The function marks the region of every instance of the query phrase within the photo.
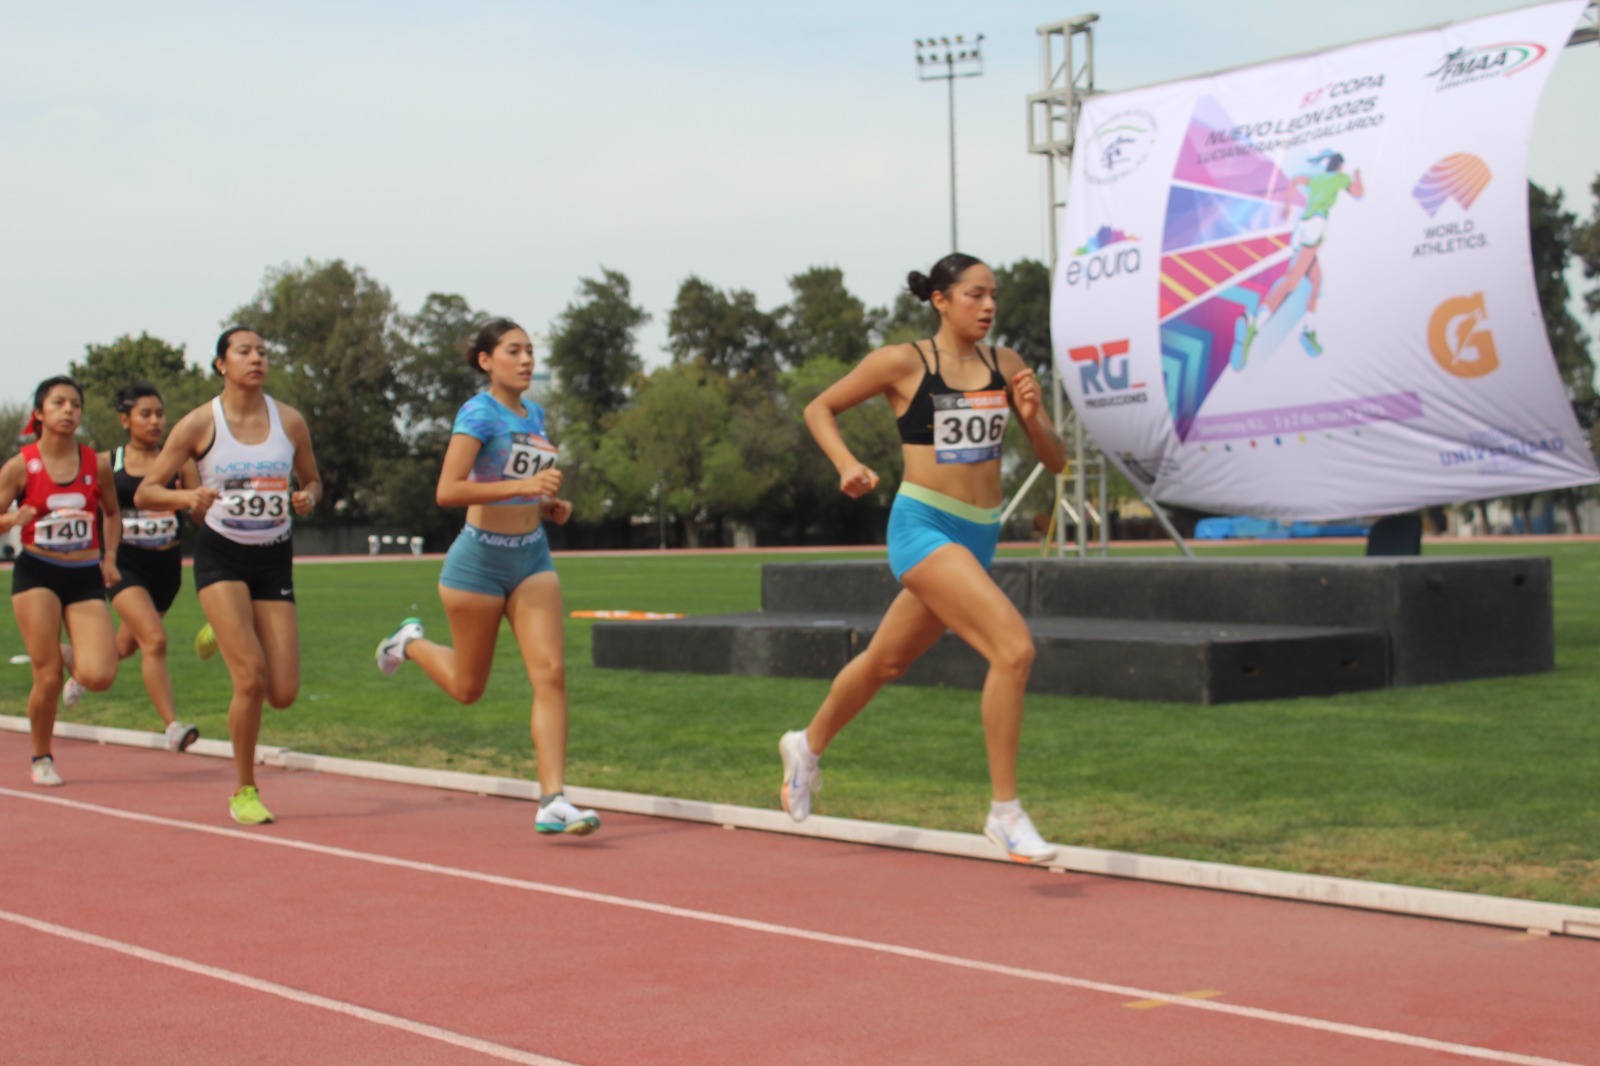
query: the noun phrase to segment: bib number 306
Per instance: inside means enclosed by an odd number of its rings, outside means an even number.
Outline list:
[[[990,392],[956,393],[934,395],[934,443],[938,463],[975,463],[999,458],[1009,413],[1005,392],[997,390]]]

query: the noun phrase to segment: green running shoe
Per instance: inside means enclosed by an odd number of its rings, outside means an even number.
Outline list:
[[[1315,357],[1323,353],[1324,349],[1318,338],[1315,330],[1306,329],[1301,332],[1300,340],[1303,347],[1310,356]]]
[[[207,622],[198,632],[195,637],[194,648],[196,655],[202,660],[208,660],[214,656],[218,650],[215,633],[211,625]]]
[[[1247,362],[1251,346],[1258,333],[1258,326],[1255,316],[1248,318],[1236,369],[1242,369]]]
[[[245,825],[256,825],[274,822],[274,816],[262,805],[257,788],[253,786],[243,786],[230,797],[230,809],[233,821]]]

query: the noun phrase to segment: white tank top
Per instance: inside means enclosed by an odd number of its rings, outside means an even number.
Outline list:
[[[211,401],[215,432],[212,446],[197,463],[203,486],[215,489],[219,496],[206,513],[206,524],[221,535],[241,544],[267,544],[289,536],[291,523],[290,486],[295,447],[284,430],[275,401],[265,396],[270,424],[268,438],[259,444],[243,445],[232,435],[219,397]]]

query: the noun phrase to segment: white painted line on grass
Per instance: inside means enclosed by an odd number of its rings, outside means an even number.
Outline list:
[[[1046,868],[1358,909],[1600,939],[1600,909],[1577,906],[1066,845],[1059,845],[1057,856]],[[576,803],[605,810],[997,862],[1009,861],[982,835],[815,815],[799,824],[780,811],[568,785],[568,795]],[[277,767],[526,800],[538,799],[538,785],[525,780],[341,758],[259,746],[257,762]],[[162,734],[57,722],[57,737],[146,748],[165,748]],[[189,752],[231,759],[228,742],[201,740]],[[0,715],[0,730],[28,732],[27,718]]]
[[[287,986],[115,940],[0,909],[0,919],[39,932],[130,956],[145,961],[225,982],[249,989],[459,1047],[505,1061],[534,1066],[574,1066],[566,1061],[539,1055],[344,1001],[333,999]]]
[[[119,819],[201,833],[418,872],[811,942],[887,955],[995,975],[1117,996],[1125,1000],[1152,1000],[1188,1008],[1383,1043],[1442,1052],[1475,1059],[1528,1066],[1581,1066],[1573,1063],[1433,1039],[1393,1031],[1238,1005],[1190,998],[1182,993],[1172,994],[997,963],[644,900],[349,849],[263,833],[196,823],[65,799],[58,796],[0,787],[0,796],[23,799]]]

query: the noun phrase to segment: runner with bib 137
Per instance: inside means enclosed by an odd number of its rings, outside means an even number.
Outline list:
[[[1043,411],[1040,384],[1015,351],[981,344],[994,322],[997,294],[994,273],[978,259],[955,252],[936,263],[928,276],[915,271],[908,276],[909,291],[939,313],[939,329],[931,339],[877,349],[807,406],[804,416],[814,437],[839,472],[842,492],[855,499],[875,489],[879,476],[855,457],[836,424],[840,413],[882,395],[897,417],[905,472],[892,508],[887,536],[890,568],[902,586],[866,649],[842,670],[807,728],[784,734],[779,746],[784,768],[782,803],[793,819],[803,820],[822,781],[817,757],[883,685],[899,677],[948,630],[982,653],[989,667],[980,702],[993,796],[983,831],[1016,862],[1047,862],[1053,855],[1017,800],[1016,767],[1026,685],[1035,653],[1027,622],[986,571],[997,549],[1000,526],[1002,444],[1009,415],[1014,412],[1038,460],[1055,473],[1065,467],[1065,446]]]

